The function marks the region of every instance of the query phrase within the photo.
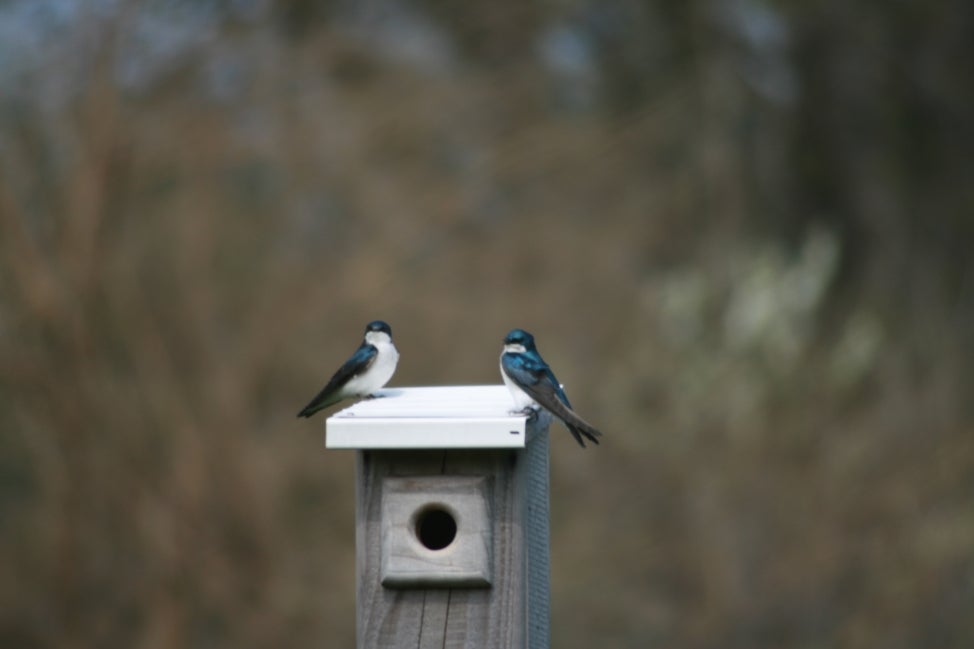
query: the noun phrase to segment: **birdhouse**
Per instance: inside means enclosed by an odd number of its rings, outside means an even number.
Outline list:
[[[502,385],[387,389],[330,417],[326,423],[326,448],[356,450],[357,647],[364,649],[421,647],[540,648],[548,647],[548,417],[543,413],[533,419],[508,413],[513,405],[507,388]]]

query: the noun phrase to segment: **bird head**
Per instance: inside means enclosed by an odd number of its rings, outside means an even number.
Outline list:
[[[504,352],[520,353],[535,349],[534,337],[529,333],[521,329],[517,328],[510,331],[504,338]]]
[[[391,340],[391,328],[385,321],[377,320],[369,323],[366,327],[364,337],[367,342],[372,343],[382,340]]]

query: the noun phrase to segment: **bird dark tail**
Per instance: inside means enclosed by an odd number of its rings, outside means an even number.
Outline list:
[[[312,406],[314,405],[310,404],[304,408],[298,413],[297,417],[304,417],[309,418],[320,409]]]
[[[296,416],[309,418],[317,412],[341,400],[333,394],[329,395],[327,388],[317,395]]]
[[[566,426],[577,442],[585,449],[585,445],[584,439],[587,439],[596,445],[599,444],[599,438],[602,433],[585,423],[585,427],[579,425],[575,425],[565,422]]]
[[[585,447],[585,438],[595,444],[599,444],[598,438],[601,437],[602,433],[580,417],[572,410],[557,400],[552,400],[551,409],[552,414],[561,419],[580,446]]]

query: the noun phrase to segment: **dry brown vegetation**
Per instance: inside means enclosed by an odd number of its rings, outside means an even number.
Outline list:
[[[370,10],[293,0],[279,3],[95,3],[1,70],[0,119],[0,645],[7,647],[341,647],[354,645],[353,457],[322,451],[322,424],[293,416],[357,343],[365,321],[389,320],[403,357],[393,385],[495,383],[501,337],[514,325],[532,330],[583,415],[608,433],[602,446],[581,452],[560,428],[552,438],[554,647],[974,647],[974,414],[971,407],[974,304],[971,78],[971,9],[962,3],[884,9],[738,2],[725,11],[703,2],[558,5],[387,3]],[[45,17],[19,18],[13,1],[0,16],[6,35],[39,28]],[[191,35],[152,59],[153,29],[162,25]],[[772,35],[748,31],[771,19]]]

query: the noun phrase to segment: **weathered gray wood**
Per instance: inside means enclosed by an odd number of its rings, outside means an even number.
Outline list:
[[[357,452],[357,570],[358,574],[357,633],[359,649],[398,649],[426,647],[484,649],[543,648],[547,646],[547,570],[547,420],[541,418],[539,429],[529,434],[526,449],[440,450],[363,450]],[[485,477],[493,529],[490,535],[491,585],[485,588],[388,588],[381,585],[382,556],[382,492],[384,479],[390,476],[466,476]],[[528,461],[538,468],[538,453],[543,453],[544,478],[529,475]]]
[[[383,492],[380,519],[381,556],[380,579],[383,586],[400,588],[487,587],[491,582],[492,521],[490,484],[493,476],[438,475],[405,477],[383,475],[381,488]],[[443,549],[431,549],[425,546],[416,531],[424,512],[437,511],[455,521],[457,528],[453,539]]]

